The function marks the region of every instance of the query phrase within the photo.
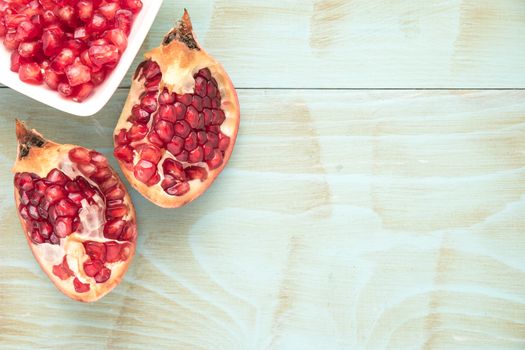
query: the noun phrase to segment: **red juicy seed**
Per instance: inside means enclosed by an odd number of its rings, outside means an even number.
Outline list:
[[[122,9],[117,11],[116,16],[116,21],[117,27],[127,34],[129,34],[133,15],[129,10]]]
[[[57,218],[58,218],[57,212],[54,205],[51,205],[48,210],[49,218],[50,222],[53,224],[55,223]]]
[[[86,98],[90,96],[94,88],[93,84],[89,82],[87,82],[77,87],[73,93],[73,97],[72,100],[76,102],[81,102],[85,100]]]
[[[144,183],[146,183],[153,177],[157,170],[156,165],[148,161],[144,160],[141,160],[135,165],[134,170],[134,174],[136,178],[140,181]]]
[[[154,127],[157,134],[162,141],[166,143],[170,142],[174,135],[174,127],[172,123],[167,122],[163,120],[161,120]]]
[[[173,186],[177,183],[177,181],[174,176],[169,175],[166,175],[165,174],[164,179],[161,184],[161,186],[164,190],[165,189],[169,188]]]
[[[16,179],[15,183],[16,187],[24,191],[29,191],[33,189],[34,188],[34,184],[33,179],[29,173],[22,173]]]
[[[90,151],[91,162],[98,167],[108,167],[109,165],[109,163],[106,157],[102,154],[96,151]]]
[[[108,28],[106,27],[108,27],[106,18],[101,14],[97,13],[95,13],[89,22],[87,27],[89,32],[92,33],[98,33],[102,32]]]
[[[18,47],[20,43],[20,41],[16,40],[16,33],[12,32],[7,32],[4,39],[4,46],[9,50],[16,50]]]
[[[185,171],[186,175],[189,180],[198,180],[205,181],[207,178],[207,172],[204,168],[195,166],[193,166],[185,169]]]
[[[209,80],[212,78],[210,70],[207,68],[202,68],[197,74],[204,78],[204,79]]]
[[[77,213],[79,208],[72,202],[66,199],[62,199],[55,205],[55,209],[58,216],[62,216],[71,217],[76,216]]]
[[[171,142],[167,144],[167,149],[170,153],[174,155],[178,155],[184,148],[184,139],[181,138],[177,136],[174,136]]]
[[[126,7],[127,8],[133,12],[136,13],[140,11],[142,7],[142,1],[140,0],[121,0],[122,7]]]
[[[203,148],[200,146],[199,146],[193,150],[194,151],[189,152],[188,159],[189,162],[193,163],[197,163],[203,161],[204,155]]]
[[[101,167],[97,169],[97,170],[91,177],[94,181],[98,183],[102,183],[106,180],[110,178],[112,174],[110,169],[107,167]]]
[[[59,51],[60,49],[63,32],[59,29],[55,30],[54,27],[44,30],[42,37],[43,51],[46,56],[51,57]]]
[[[52,225],[47,222],[41,222],[39,223],[40,227],[40,233],[44,238],[48,239],[51,235],[53,233],[53,229]]]
[[[210,98],[208,97],[204,97],[202,101],[203,107],[204,109],[209,108],[207,109],[212,108],[212,103]]]
[[[21,80],[28,83],[33,84],[39,84],[43,81],[43,77],[39,65],[36,63],[26,63],[28,64],[23,64],[21,65],[18,73]]]
[[[113,45],[109,44],[107,45],[97,45],[89,47],[89,57],[93,64],[100,66],[107,65],[112,65],[117,63],[120,57],[119,55],[118,48]]]
[[[218,116],[216,122],[217,125],[221,125],[224,122],[226,118],[225,113],[221,110],[218,111]]]
[[[161,105],[159,109],[159,114],[158,114],[160,118],[171,123],[175,123],[177,119],[175,107],[172,105]]]
[[[111,274],[111,270],[105,267],[103,267],[95,277],[94,276],[96,282],[99,283],[103,283],[107,281],[110,278]]]
[[[77,8],[77,12],[78,16],[82,21],[87,22],[91,17],[93,13],[93,2],[91,1],[80,1],[76,4]]]
[[[78,164],[78,168],[85,176],[89,177],[94,174],[97,170],[96,166],[95,166],[92,164]]]
[[[61,238],[65,238],[73,232],[73,228],[72,223],[73,223],[73,219],[69,217],[58,217],[54,225],[54,231],[57,236]]]
[[[141,147],[139,151],[141,159],[146,160],[152,163],[156,164],[160,161],[161,155],[162,157],[161,151],[159,148],[153,145],[145,145]]]
[[[68,266],[66,256],[64,256],[62,264],[56,265],[53,266],[53,274],[60,278],[62,280],[66,280],[72,276],[73,276],[73,273]]]
[[[151,61],[148,61],[145,66],[143,72],[144,76],[146,80],[151,80],[155,78],[161,73],[159,65],[155,62]]]
[[[61,186],[56,185],[52,185],[46,189],[45,196],[46,201],[51,204],[55,204],[54,203],[59,201],[59,200],[67,198],[68,194]]]
[[[156,97],[152,94],[147,94],[149,95],[144,96],[141,101],[141,107],[145,110],[150,113],[152,113],[156,111],[158,106]]]
[[[21,216],[24,220],[28,220],[29,218],[29,213],[27,207],[26,207],[21,204],[19,207],[19,211]]]
[[[72,95],[73,91],[72,87],[69,84],[65,83],[59,83],[57,89],[57,90],[60,94],[61,95],[65,97],[68,97]]]
[[[175,103],[175,96],[172,92],[171,94],[165,89],[159,96],[158,100],[161,105],[163,104],[166,105],[170,105]]]
[[[140,124],[138,125],[133,125],[130,129],[128,133],[128,138],[132,141],[137,141],[142,139],[147,135],[148,131],[148,127],[144,125]]]
[[[111,2],[103,5],[98,8],[98,9],[102,14],[106,18],[109,20],[113,20],[116,15],[116,12],[121,8],[118,4],[113,2],[112,4]]]
[[[168,174],[172,176],[178,181],[186,181],[186,178],[182,164],[178,162],[171,159],[166,159],[163,163],[163,169],[165,174]]]
[[[81,206],[81,203],[84,198],[82,194],[80,193],[69,193],[67,197],[69,199],[76,204],[76,205]]]
[[[192,105],[198,112],[202,112],[203,108],[202,98],[198,96],[193,96],[192,99]]]
[[[177,95],[177,100],[183,104],[187,106],[189,106],[191,104],[192,100],[192,95],[190,94],[186,94],[182,95]]]
[[[116,177],[112,176],[112,177],[108,179],[103,183],[100,185],[100,189],[105,193],[107,194],[107,192],[115,187],[118,183],[118,181]]]
[[[72,181],[71,181],[66,184],[65,188],[68,192],[75,193],[80,192],[80,188],[76,182]]]
[[[106,71],[102,69],[96,72],[92,72],[91,75],[92,83],[96,86],[100,85],[105,79],[106,77]]]
[[[208,132],[207,135],[207,143],[210,147],[215,148],[218,146],[219,140],[219,139],[216,133],[210,132]]]
[[[84,293],[89,291],[90,290],[90,286],[91,285],[82,283],[78,278],[76,278],[73,280],[73,284],[76,292],[80,293]]]
[[[43,180],[38,180],[40,181],[35,182],[34,186],[35,186],[36,191],[41,192],[39,193],[44,193],[48,186],[47,185]]]
[[[121,218],[128,214],[128,209],[126,205],[119,205],[121,206],[116,206],[112,208],[107,208],[106,211],[106,217],[109,218]]]
[[[199,114],[197,110],[192,106],[191,106],[187,108],[185,116],[185,119],[189,126],[194,129],[198,127],[199,123]]]
[[[27,60],[20,56],[21,55],[17,52],[19,51],[13,51],[10,57],[10,67],[11,71],[16,72],[16,74],[19,70],[22,63],[27,63]]]
[[[30,21],[22,21],[18,26],[16,32],[16,40],[22,41],[26,41],[37,38],[41,33],[41,27],[35,24]]]
[[[114,153],[115,157],[118,159],[123,161],[127,163],[131,163],[133,160],[133,148],[127,145],[122,145],[124,146],[119,146],[115,148]]]
[[[91,163],[91,156],[89,150],[79,147],[78,147],[71,149],[69,152],[69,156],[70,160],[76,163],[87,164]]]
[[[123,199],[125,197],[125,193],[122,187],[118,186],[116,186],[108,191],[106,194],[106,200],[111,201]]]
[[[85,27],[79,27],[75,29],[73,37],[76,39],[80,39],[84,40],[88,38],[89,36]]]
[[[188,152],[194,150],[197,146],[198,144],[197,135],[193,130],[186,138],[184,147]]]
[[[42,44],[39,42],[24,42],[19,45],[18,49],[18,53],[19,53],[21,57],[27,58],[31,58],[36,56],[42,52]]]
[[[147,82],[145,86],[147,92],[156,93],[158,92],[161,79],[161,78],[160,74],[158,77],[153,80]]]
[[[121,260],[121,249],[120,245],[116,242],[107,242],[105,243],[106,253],[106,260],[108,263],[112,263],[117,262]]]
[[[187,109],[185,105],[179,102],[177,102],[174,104],[176,119],[179,120],[183,120],[185,117]]]
[[[182,162],[184,162],[188,160],[188,151],[184,150],[182,152],[177,155],[176,154],[176,159]]]
[[[195,80],[195,94],[196,94],[202,97],[206,96],[207,92],[207,81],[203,78],[199,76]]]
[[[33,229],[33,231],[31,233],[31,240],[36,244],[41,244],[45,242],[45,240],[43,236],[40,233],[38,229]]]
[[[151,131],[148,136],[148,140],[153,144],[157,146],[162,147],[164,146],[164,142],[161,140],[159,136],[155,131]]]
[[[103,262],[106,261],[106,246],[102,243],[97,242],[93,241],[88,241],[83,243],[86,253],[91,259],[95,260],[99,260]]]
[[[160,175],[157,173],[155,173],[151,179],[145,185],[152,186],[160,182]]]
[[[125,224],[125,221],[124,221],[120,219],[114,219],[112,220],[107,222],[104,227],[104,235],[106,238],[113,239],[118,239],[122,231]],[[109,263],[109,252],[110,251],[106,250],[106,258]]]
[[[101,261],[97,260],[91,260],[84,263],[83,266],[85,274],[90,277],[94,277],[104,266],[104,265]]]
[[[185,182],[184,182],[176,184],[176,185],[165,190],[168,194],[175,196],[182,196],[190,191],[190,187],[189,183]]]
[[[136,227],[134,224],[128,223],[124,228],[122,233],[119,238],[119,240],[132,242],[136,240]],[[121,249],[121,257],[124,261],[129,255],[128,249],[129,251],[128,245],[123,245],[123,249]],[[125,255],[125,257],[122,256]]]
[[[63,73],[66,67],[74,63],[75,57],[74,51],[69,48],[63,48],[51,62],[51,67],[55,72],[59,73]]]
[[[27,192],[22,192],[21,196],[20,197],[20,201],[23,205],[27,205],[29,202],[29,198]]]
[[[45,194],[34,191],[32,191],[29,196],[30,196],[30,203],[36,206],[40,203],[41,199],[45,196],[43,195]]]
[[[49,10],[45,10],[47,11],[44,11],[41,17],[42,21],[45,26],[48,26],[57,22],[56,16],[53,11]]]
[[[75,11],[72,6],[67,5],[59,8],[57,15],[60,20],[64,23],[73,28],[75,27],[76,19]]]
[[[51,183],[56,184],[63,186],[69,181],[69,179],[64,173],[57,169],[52,169],[48,174],[46,178],[47,181]]]
[[[120,29],[113,29],[106,32],[105,36],[109,42],[113,43],[122,53],[127,47],[128,43],[126,34]]]
[[[16,28],[24,21],[28,21],[29,17],[27,15],[23,14],[7,14],[5,17],[5,23],[8,28]]]
[[[117,144],[118,145],[122,145],[129,144],[130,141],[129,141],[127,137],[127,133],[126,129],[121,129],[117,135],[115,136],[115,140]]]
[[[212,99],[216,97],[217,95],[217,88],[212,82],[208,82],[207,85],[207,96],[211,98]]]
[[[217,109],[221,107],[221,103],[220,98],[219,96],[218,98],[212,99],[212,108]]]
[[[64,46],[72,50],[75,56],[79,56],[81,52],[82,52],[86,49],[87,49],[85,42],[81,40],[75,39],[71,40],[68,40]]]
[[[141,108],[141,106],[137,104],[132,109],[132,116],[131,121],[143,124],[147,124],[149,122],[150,118],[150,113],[145,110]]]
[[[49,88],[53,90],[57,90],[60,79],[58,75],[52,70],[52,69],[49,68],[45,69],[43,79],[46,84]]]
[[[54,234],[53,233],[49,239],[50,243],[53,244],[58,245],[60,242],[60,238],[56,235]]]
[[[78,63],[79,64],[74,64],[66,67],[65,70],[66,76],[71,86],[75,86],[83,84],[89,82],[91,79],[91,73],[90,68],[82,64]]]
[[[230,138],[227,136],[221,133],[218,135],[219,139],[219,144],[218,146],[220,150],[224,152],[225,151],[228,149],[230,142]]]
[[[32,205],[30,205],[27,207],[28,211],[30,217],[36,220],[40,219],[38,211],[36,206]]]
[[[197,132],[197,136],[198,144],[200,145],[204,145],[207,141],[207,136],[206,132],[202,131],[198,131],[200,132]]]
[[[208,166],[210,170],[212,170],[216,169],[222,165],[223,161],[223,157],[221,152],[214,152],[214,154],[213,158],[207,161]]]

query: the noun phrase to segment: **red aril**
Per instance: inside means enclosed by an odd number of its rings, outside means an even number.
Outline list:
[[[126,177],[137,190],[152,202],[163,207],[179,207],[193,200],[206,191],[227,164],[235,143],[240,121],[239,104],[235,89],[223,67],[200,47],[193,32],[189,16],[186,11],[179,24],[166,35],[161,46],[146,54],[147,60],[140,64],[136,71],[127,101],[115,130],[115,155]],[[132,2],[123,0],[120,4]]]
[[[36,63],[32,62],[34,63],[29,63],[21,64],[19,69],[18,71],[20,79],[25,82],[32,84],[40,84],[43,80],[43,79],[40,66]]]
[[[18,155],[14,168],[15,201],[22,226],[29,245],[40,266],[58,288],[65,294],[73,299],[85,302],[96,301],[112,290],[122,279],[134,254],[137,232],[134,208],[130,197],[115,171],[109,166],[106,158],[98,152],[72,145],[61,145],[45,139],[34,130],[28,130],[23,123],[17,121]]]

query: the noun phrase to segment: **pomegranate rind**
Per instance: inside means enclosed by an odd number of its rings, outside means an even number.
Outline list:
[[[102,298],[118,285],[127,271],[130,263],[133,259],[135,252],[136,240],[129,242],[129,256],[126,260],[111,264],[111,276],[105,283],[94,283],[83,271],[83,263],[89,260],[82,243],[86,241],[92,241],[91,237],[87,238],[77,233],[72,234],[64,238],[60,246],[52,246],[48,244],[36,244],[31,241],[28,228],[26,222],[18,215],[28,244],[35,259],[49,278],[62,293],[75,300],[83,302],[94,302]],[[80,146],[65,144],[58,144],[42,138],[46,142],[40,147],[30,147],[26,156],[20,157],[21,148],[19,147],[16,161],[12,169],[13,174],[26,172],[35,174],[43,178],[52,170],[57,168],[68,157],[69,151]],[[75,276],[67,280],[62,280],[53,273],[53,266],[59,263],[67,253],[68,262],[76,261],[78,266]],[[80,293],[76,292],[72,280],[76,276],[90,281],[90,288],[88,292]],[[136,226],[136,212],[130,196],[126,191],[123,201],[129,208],[127,220]],[[19,142],[23,134],[28,132],[24,124],[17,121],[17,135]],[[56,253],[57,247],[63,247],[63,250],[53,263],[45,259],[50,257],[50,253]],[[15,187],[14,196],[16,208],[20,206],[20,195]],[[117,173],[109,166],[113,175],[122,183]],[[32,129],[31,134],[42,136]],[[110,239],[104,239],[99,242],[110,242]],[[121,244],[127,243],[123,241]]]
[[[176,39],[165,45],[160,46],[146,53],[145,57],[154,61],[159,65],[162,73],[162,79],[160,85],[160,92],[165,88],[170,92],[176,92],[177,94],[194,93],[195,82],[194,75],[204,68],[208,68],[218,84],[219,91],[221,95],[221,108],[224,112],[226,117],[220,128],[221,132],[230,138],[229,147],[224,151],[223,164],[212,170],[205,166],[208,173],[207,179],[203,181],[197,180],[190,181],[190,191],[181,196],[173,196],[166,193],[159,183],[150,187],[134,177],[133,170],[128,168],[121,160],[117,159],[125,176],[133,187],[149,200],[160,207],[169,208],[181,207],[193,201],[205,192],[212,184],[228,163],[235,145],[240,123],[240,107],[237,93],[231,80],[222,65],[206,52],[199,43],[193,31],[189,13],[185,10],[184,14],[177,27],[173,28],[166,36],[165,40],[173,33],[183,30],[191,37],[192,42],[197,49],[188,47],[187,43]],[[134,105],[138,103],[140,96],[144,90],[144,81],[139,75],[133,79],[129,94],[114,132],[115,137],[123,129],[128,130],[132,125],[128,120]],[[162,160],[158,167],[160,172]],[[115,141],[115,147],[119,146]]]

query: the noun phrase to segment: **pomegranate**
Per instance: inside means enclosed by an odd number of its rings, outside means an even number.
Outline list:
[[[146,60],[139,65],[135,73],[129,95],[114,133],[115,155],[126,177],[137,190],[152,202],[162,207],[171,208],[183,206],[204,193],[224,168],[230,157],[235,143],[240,121],[239,101],[231,81],[221,65],[203,50],[196,40],[188,14],[186,10],[182,19],[165,37],[161,45],[146,54]]]
[[[80,103],[90,96],[95,87],[103,82],[109,72],[115,68],[127,46],[127,37],[136,14],[142,9],[142,0],[0,0],[0,37],[4,37],[4,46],[11,51],[11,71],[18,73],[20,79],[27,83],[39,85],[43,83],[63,96]]]
[[[33,254],[44,271],[58,288],[69,297],[84,302],[90,302],[98,300],[118,285],[127,269],[135,251],[137,231],[134,208],[130,197],[116,172],[110,167],[106,158],[100,153],[77,146],[57,144],[44,138],[34,130],[28,130],[22,122],[17,121],[16,130],[18,141],[18,154],[14,169],[15,201],[21,223]]]

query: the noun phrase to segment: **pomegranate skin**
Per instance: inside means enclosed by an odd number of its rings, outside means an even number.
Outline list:
[[[16,129],[18,141],[18,150],[17,159],[12,170],[15,175],[15,185],[14,198],[19,218],[29,246],[35,258],[43,270],[62,293],[75,300],[83,302],[94,302],[103,297],[120,283],[132,260],[135,252],[137,233],[135,209],[128,193],[118,175],[109,165],[106,158],[98,152],[73,145],[59,144],[46,139],[36,131],[27,129],[22,122],[17,121]],[[111,196],[118,196],[120,218],[124,223],[125,232],[111,238],[108,232],[112,221],[118,220],[107,215],[118,211],[109,208]],[[30,215],[23,215],[26,206]],[[40,230],[35,234],[35,222]],[[38,205],[38,211],[31,210]]]
[[[240,107],[236,91],[225,69],[200,46],[193,31],[189,15],[186,10],[179,23],[165,35],[161,45],[146,54],[146,60],[137,68],[128,97],[114,132],[115,155],[124,174],[133,187],[149,200],[160,207],[173,208],[184,206],[202,195],[212,184],[228,163],[234,148],[240,123]],[[141,151],[147,144],[160,149],[160,162],[151,164]],[[166,161],[174,161],[177,165],[166,167]]]

